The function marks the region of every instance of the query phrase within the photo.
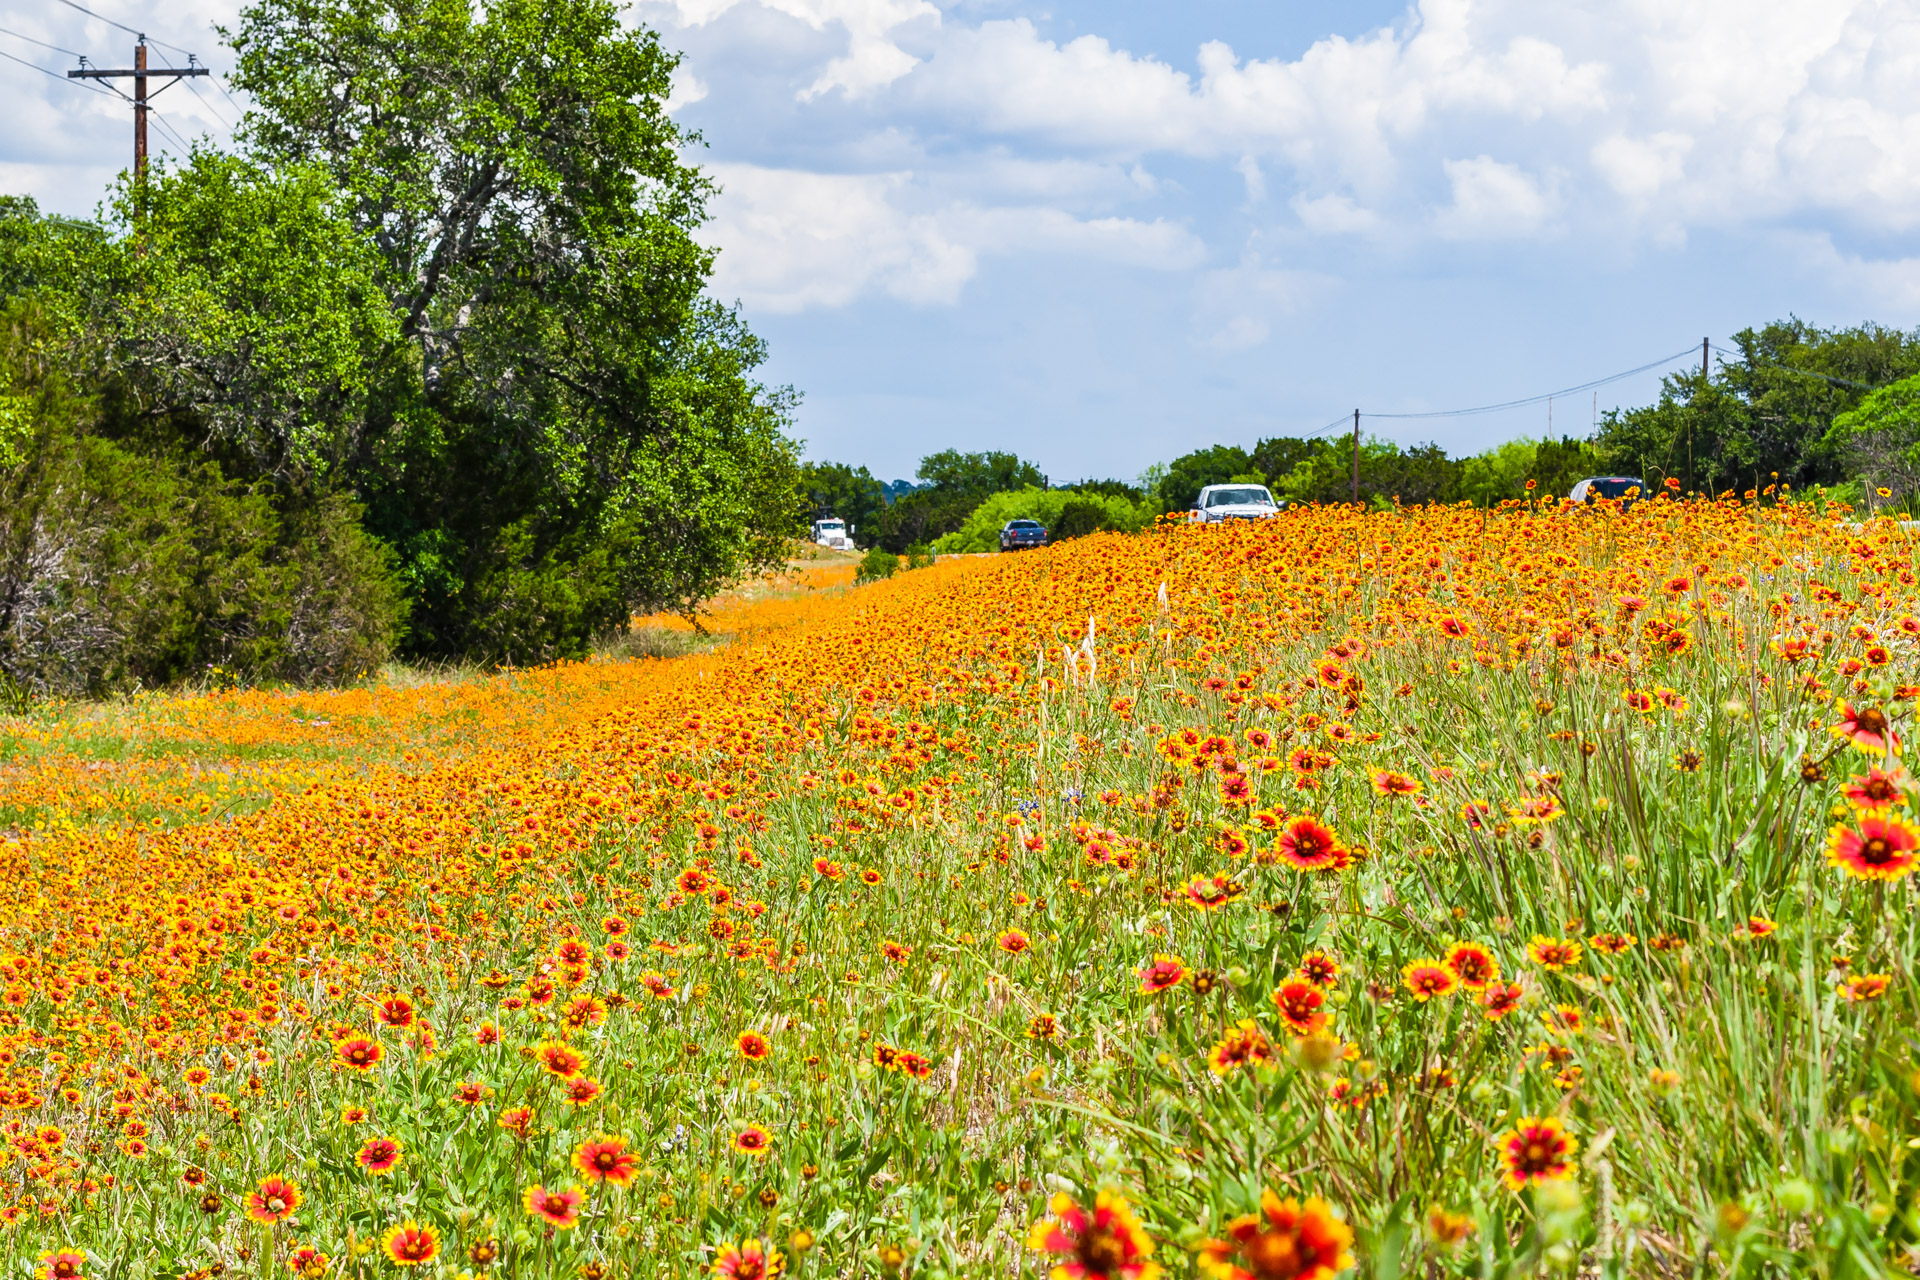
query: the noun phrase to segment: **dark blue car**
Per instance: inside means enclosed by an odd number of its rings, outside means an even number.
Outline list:
[[[1017,519],[1007,522],[1000,534],[1000,549],[1004,551],[1047,546],[1047,530],[1034,519]]]

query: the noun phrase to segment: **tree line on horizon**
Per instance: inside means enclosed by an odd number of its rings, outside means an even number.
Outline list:
[[[1369,436],[1359,442],[1359,500],[1376,505],[1470,502],[1487,507],[1534,492],[1564,496],[1580,479],[1601,474],[1633,475],[1659,486],[1673,479],[1684,493],[1752,492],[1757,498],[1818,489],[1856,504],[1882,502],[1913,509],[1920,503],[1920,328],[1906,332],[1875,324],[1825,330],[1793,317],[1734,335],[1738,354],[1708,370],[1670,374],[1654,404],[1606,412],[1590,436],[1511,440],[1475,454],[1455,457],[1434,443],[1406,446]],[[855,544],[901,554],[920,544],[939,550],[990,550],[984,531],[1013,518],[1041,518],[1058,537],[1138,527],[1163,513],[1189,509],[1204,485],[1257,482],[1293,503],[1347,503],[1354,495],[1354,451],[1351,435],[1317,438],[1269,436],[1251,446],[1211,445],[1156,465],[1132,481],[1108,479],[1049,486],[1038,467],[1010,453],[941,451],[922,460],[917,487],[881,484],[865,467],[835,462],[804,463],[800,471],[812,519],[839,516],[855,527]]]

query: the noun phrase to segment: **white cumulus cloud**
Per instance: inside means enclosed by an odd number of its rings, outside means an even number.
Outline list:
[[[1554,199],[1539,180],[1514,165],[1483,155],[1474,158],[1443,161],[1443,168],[1451,184],[1452,201],[1435,219],[1445,235],[1463,239],[1490,239],[1526,236],[1540,230],[1553,211]]]
[[[1199,265],[1207,251],[1194,235],[1179,224],[1109,216],[1084,218],[1044,205],[985,206],[943,199],[916,183],[913,173],[827,174],[745,165],[720,165],[713,169],[725,192],[713,203],[714,219],[706,237],[720,250],[713,291],[772,311],[793,312],[816,306],[841,306],[874,293],[914,305],[951,305],[976,273],[981,256],[1037,254],[1080,259],[1145,270],[1187,270]]]
[[[974,252],[946,235],[932,216],[903,211],[893,200],[908,179],[904,174],[832,175],[740,165],[718,165],[712,169],[725,191],[714,203],[715,219],[707,234],[719,249],[713,292],[773,311],[794,312],[813,306],[841,306],[871,291],[910,303],[952,303],[977,269]]]
[[[847,35],[846,51],[828,62],[816,80],[799,92],[804,101],[839,88],[853,96],[883,88],[913,70],[920,60],[900,46],[895,37],[898,29],[916,22],[939,23],[940,11],[926,0],[658,0],[682,26],[697,27],[712,24],[740,7],[754,4],[797,19],[817,32],[838,25]]]
[[[1431,227],[1443,235],[1539,229],[1557,205],[1579,204],[1614,233],[1681,223],[1731,225],[1817,209],[1865,226],[1900,230],[1920,223],[1920,0],[1692,0],[1580,0],[1548,6],[1529,0],[1420,0],[1400,23],[1356,36],[1328,36],[1295,58],[1246,58],[1217,40],[1197,45],[1191,69],[1087,35],[1056,43],[1025,17],[943,28],[929,58],[895,87],[917,104],[966,119],[989,134],[1025,138],[1071,153],[1135,156],[1169,153],[1259,168],[1267,187],[1290,181],[1309,206],[1296,205],[1307,225],[1341,232],[1352,228],[1334,197],[1411,227],[1444,196],[1452,205]]]
[[[1229,353],[1247,350],[1267,342],[1274,324],[1305,311],[1312,303],[1338,286],[1338,282],[1323,274],[1270,265],[1257,252],[1249,252],[1234,267],[1202,271],[1195,282],[1193,320],[1195,336],[1202,347]]]

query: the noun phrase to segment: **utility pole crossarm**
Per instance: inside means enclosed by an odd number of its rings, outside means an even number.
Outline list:
[[[107,80],[131,77],[134,81],[134,92],[131,99],[134,107],[135,157],[134,167],[136,181],[144,176],[147,156],[147,120],[150,97],[147,86],[150,78],[176,79],[209,75],[209,70],[190,57],[190,66],[183,68],[152,68],[147,65],[147,43],[144,35],[138,35],[133,68],[121,69],[92,68],[85,65],[67,73],[68,78],[83,80]]]
[[[187,68],[110,69],[88,68],[66,72],[68,78],[83,79],[103,79],[133,77],[188,77],[210,75],[209,68],[195,66]]]

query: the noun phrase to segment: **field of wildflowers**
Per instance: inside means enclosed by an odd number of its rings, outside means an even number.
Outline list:
[[[730,642],[683,658],[603,661],[416,687],[161,698],[0,722],[0,1221],[3,1274],[59,1280],[249,1277],[1053,1276],[1081,1280],[1437,1275],[1905,1274],[1920,1248],[1920,1052],[1911,778],[1899,766],[1920,676],[1920,605],[1911,532],[1749,502],[1657,500],[1629,510],[1302,510],[1244,528],[1175,526],[740,603],[716,619]]]

